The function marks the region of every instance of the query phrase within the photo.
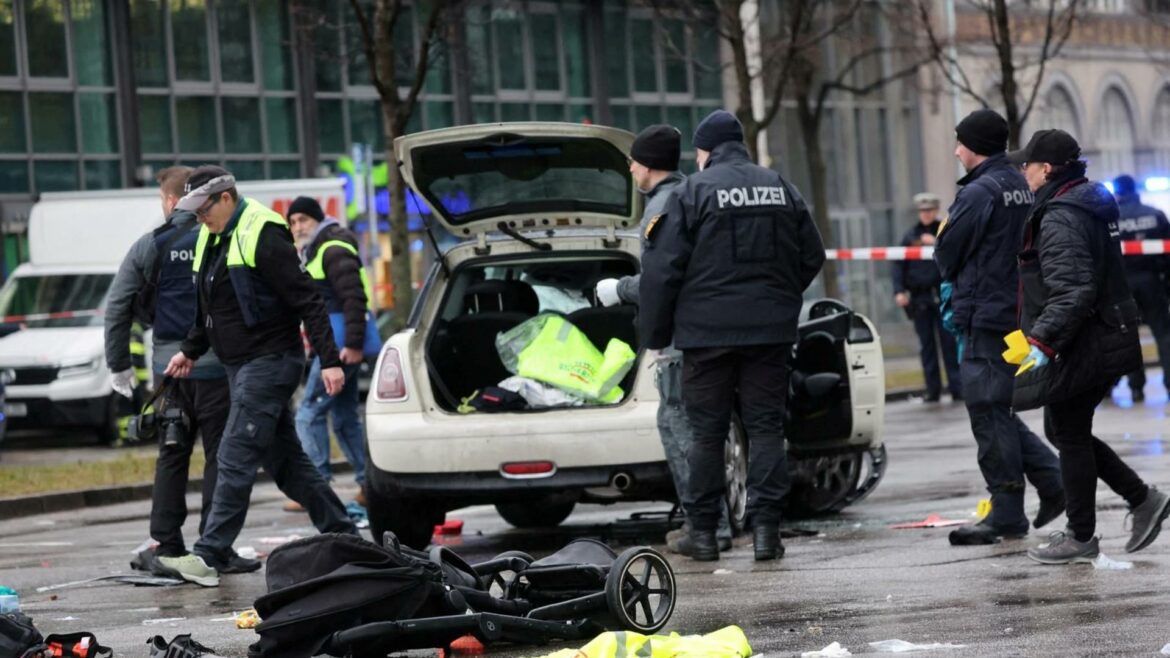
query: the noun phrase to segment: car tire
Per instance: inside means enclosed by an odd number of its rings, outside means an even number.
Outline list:
[[[563,522],[572,512],[577,502],[575,498],[566,499],[562,497],[549,496],[531,501],[519,503],[497,503],[495,507],[502,518],[512,526],[525,529],[531,528],[554,527]]]
[[[802,459],[806,463],[796,465],[798,473],[803,471],[803,477],[795,477],[792,487],[785,499],[786,506],[785,515],[791,518],[802,519],[837,513],[847,505],[849,498],[855,491],[859,483],[863,464],[863,453],[854,453]]]
[[[375,542],[382,546],[385,533],[390,530],[397,536],[400,543],[417,550],[424,550],[431,542],[435,526],[444,523],[446,511],[420,500],[387,498],[379,494],[372,488],[367,487],[368,506],[367,510],[371,533]]]
[[[748,451],[747,438],[738,415],[733,415],[730,432],[724,446],[725,488],[725,500],[728,510],[733,533],[738,534],[744,531],[746,526],[746,510],[748,467]]]

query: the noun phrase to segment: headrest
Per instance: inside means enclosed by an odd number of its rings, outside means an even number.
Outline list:
[[[515,312],[536,315],[539,309],[539,299],[535,291],[529,284],[516,280],[486,280],[470,285],[464,296],[464,306],[467,313],[472,314],[495,312]]]

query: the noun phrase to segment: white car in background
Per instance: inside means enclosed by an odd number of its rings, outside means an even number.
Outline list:
[[[450,233],[466,240],[446,252],[429,275],[405,329],[386,342],[377,363],[366,408],[368,444],[367,490],[371,528],[378,542],[388,529],[413,548],[426,545],[447,511],[474,504],[494,504],[505,520],[518,527],[553,526],[564,520],[578,503],[609,503],[627,500],[674,500],[675,494],[656,427],[658,397],[654,382],[654,362],[643,352],[621,385],[625,397],[611,405],[492,413],[458,413],[461,400],[510,376],[496,351],[495,336],[542,312],[562,313],[601,349],[614,337],[638,349],[636,306],[600,307],[592,294],[597,280],[637,273],[641,248],[637,230],[642,201],[628,172],[627,157],[634,135],[614,128],[562,123],[477,124],[418,133],[395,141],[395,156],[408,183]],[[880,342],[871,322],[833,301],[823,301],[805,308],[805,344],[797,358],[789,433],[795,480],[789,508],[791,514],[831,512],[864,496],[880,478],[886,462],[879,438],[885,397]],[[743,521],[747,449],[738,425],[727,439],[727,493],[737,524]]]

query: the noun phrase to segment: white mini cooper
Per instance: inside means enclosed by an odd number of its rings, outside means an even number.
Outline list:
[[[642,202],[629,173],[627,155],[634,136],[616,128],[560,123],[506,123],[473,125],[417,133],[395,140],[395,155],[408,184],[449,232],[465,241],[447,251],[429,275],[405,329],[390,338],[378,358],[366,408],[369,458],[367,480],[371,529],[378,541],[390,529],[407,545],[422,548],[449,510],[475,504],[494,504],[504,520],[518,527],[554,526],[564,520],[578,503],[608,503],[633,500],[674,500],[675,494],[656,427],[657,398],[653,359],[639,348],[635,306],[600,307],[592,293],[597,280],[637,273],[641,248],[637,231]],[[788,514],[804,515],[836,511],[866,495],[880,480],[886,465],[880,437],[884,404],[884,375],[879,336],[869,320],[829,299],[806,305],[795,362],[787,432],[793,479]],[[496,337],[539,313],[562,314],[601,350],[614,337],[638,350],[638,360],[620,385],[625,396],[615,404],[461,414],[462,400],[511,376],[497,352]],[[744,518],[747,449],[737,425],[727,440],[728,500],[737,524]]]

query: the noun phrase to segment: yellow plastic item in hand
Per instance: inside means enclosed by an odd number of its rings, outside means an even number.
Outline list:
[[[1022,364],[1024,360],[1030,352],[1031,348],[1022,330],[1016,330],[1004,337],[1004,342],[1009,348],[1002,353],[1004,360],[1008,363],[1017,365]]]
[[[744,632],[737,626],[732,625],[702,636],[693,635],[683,636],[673,633],[668,636],[660,635],[648,636],[632,632],[607,632],[600,635],[580,649],[566,649],[542,656],[539,658],[615,658],[627,656],[644,656],[650,658],[747,658],[753,654]]]

